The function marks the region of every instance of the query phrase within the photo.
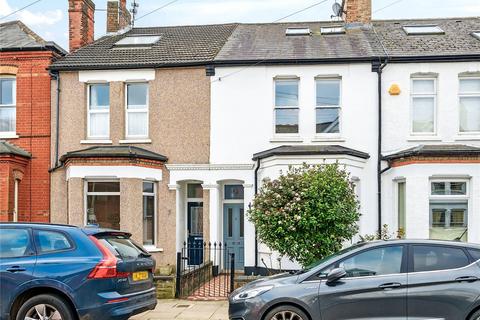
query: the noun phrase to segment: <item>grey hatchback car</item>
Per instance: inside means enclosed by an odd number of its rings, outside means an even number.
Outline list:
[[[354,245],[322,260],[310,267],[292,274],[285,273],[255,281],[233,292],[229,298],[229,316],[231,320],[352,320],[383,319],[398,320],[403,319],[416,320],[439,319],[452,320],[480,320],[480,246],[466,243],[428,240],[394,240],[363,243]]]

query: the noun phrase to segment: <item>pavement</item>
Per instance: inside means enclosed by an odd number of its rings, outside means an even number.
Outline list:
[[[132,317],[131,320],[157,320],[172,319],[195,320],[228,320],[228,301],[225,300],[221,301],[201,301],[179,300],[158,300],[158,303],[155,309]]]

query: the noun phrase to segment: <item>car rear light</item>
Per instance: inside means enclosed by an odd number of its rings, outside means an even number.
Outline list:
[[[108,303],[116,303],[121,302],[128,301],[128,298],[119,298],[117,299],[113,299],[106,302]]]
[[[88,236],[92,241],[102,253],[102,259],[95,267],[88,276],[89,279],[95,279],[118,278],[125,278],[129,276],[129,273],[125,272],[117,272],[117,265],[118,259],[111,253],[109,249],[102,244],[98,239],[93,236]]]

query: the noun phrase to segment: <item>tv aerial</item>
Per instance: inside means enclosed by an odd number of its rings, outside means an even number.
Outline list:
[[[344,13],[343,9],[343,5],[336,2],[332,5],[333,14],[334,13],[331,17],[332,18],[337,17],[341,18],[343,13]]]

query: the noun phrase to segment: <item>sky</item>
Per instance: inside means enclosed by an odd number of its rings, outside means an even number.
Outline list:
[[[136,22],[136,26],[153,26],[199,24],[210,24],[232,22],[271,22],[319,2],[321,0],[178,0],[166,7],[140,19]],[[68,0],[41,0],[33,5],[9,17],[5,16],[35,1],[33,0],[0,0],[0,23],[12,20],[21,20],[35,32],[48,41],[54,41],[68,50]],[[372,0],[374,19],[426,18],[480,16],[480,0]],[[308,21],[329,20],[332,13],[331,5],[342,0],[325,0],[325,2],[281,21]],[[105,34],[106,12],[101,10],[106,8],[107,0],[94,0],[96,6],[95,21],[95,37],[98,38]],[[172,1],[173,0],[137,0],[139,7],[137,17],[141,16]],[[129,7],[132,0],[127,0]]]

